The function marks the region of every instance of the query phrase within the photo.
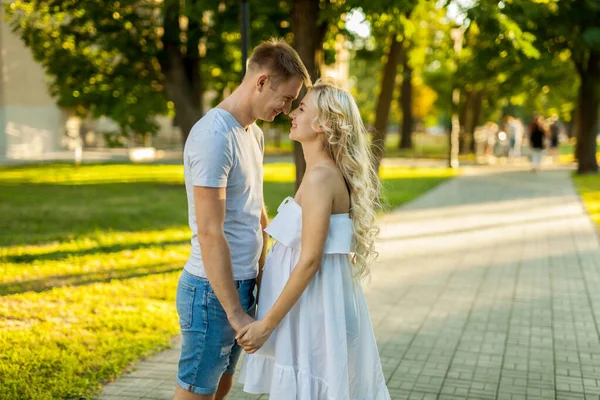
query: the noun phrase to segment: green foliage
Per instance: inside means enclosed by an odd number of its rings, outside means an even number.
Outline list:
[[[120,135],[155,133],[158,128],[153,117],[157,115],[175,115],[174,107],[165,92],[165,78],[160,64],[167,57],[163,40],[165,31],[162,2],[140,2],[136,0],[124,0],[113,2],[94,0],[71,1],[67,0],[16,0],[5,5],[7,16],[14,31],[20,36],[50,77],[50,93],[57,98],[59,105],[79,115],[106,116],[116,121],[121,129]],[[241,72],[241,58],[239,24],[239,2],[234,0],[224,1],[197,0],[186,2],[179,19],[181,34],[179,49],[183,54],[199,51],[201,80],[200,95],[207,90],[215,90],[218,100],[226,88],[233,89],[239,81]],[[289,34],[287,2],[282,2],[282,7],[274,7],[263,2],[250,1],[252,46],[271,36],[285,36]],[[185,44],[199,41],[198,49],[187,48]]]
[[[443,10],[435,7],[432,2],[424,0],[413,1],[391,2],[381,1],[360,6],[362,11],[366,13],[366,18],[372,29],[370,39],[364,40],[356,39],[353,47],[355,54],[354,62],[350,66],[350,75],[354,77],[352,92],[360,106],[362,117],[368,123],[374,122],[376,108],[382,75],[382,65],[386,62],[391,42],[391,36],[395,34],[398,40],[402,41],[408,55],[409,63],[413,71],[412,77],[415,88],[427,86],[431,81],[424,76],[428,74],[428,69],[438,58],[440,45],[439,34]],[[394,101],[391,108],[390,117],[390,122],[398,122],[402,118],[398,103]],[[398,97],[399,90],[398,86],[402,79],[401,70],[397,75],[394,98]],[[439,93],[442,88],[435,85],[434,90]]]
[[[459,58],[456,86],[468,90],[483,90],[485,94],[484,103],[484,119],[495,120],[501,116],[500,111],[513,109],[518,106],[528,118],[535,110],[545,115],[557,113],[564,121],[569,121],[576,102],[576,85],[572,85],[577,75],[573,65],[568,62],[571,55],[558,48],[546,49],[540,40],[541,32],[534,29],[537,23],[546,17],[539,13],[542,8],[547,12],[557,6],[557,2],[547,1],[539,4],[535,1],[509,2],[502,3],[502,8],[494,1],[480,1],[466,12],[470,19],[464,36],[464,47]]]
[[[600,27],[592,27],[588,28],[583,32],[582,37],[584,41],[588,46],[592,48],[599,49],[600,51]]]
[[[117,121],[125,135],[130,132],[142,133],[153,132],[158,128],[150,116],[167,113],[167,103],[161,83],[160,71],[155,62],[155,58],[159,50],[158,21],[152,15],[151,3],[141,3],[131,0],[107,3],[102,1],[84,0],[78,2],[41,0],[31,1],[18,0],[6,5],[6,11],[14,31],[18,33],[50,76],[50,93],[57,98],[59,106],[75,111],[79,115],[90,113],[96,117],[105,115]]]
[[[367,124],[372,124],[375,119],[375,111],[377,103],[377,97],[375,92],[380,84],[381,78],[381,63],[379,59],[374,59],[371,57],[372,53],[368,53],[366,57],[358,51],[353,63],[350,64],[349,74],[352,78],[351,94],[354,96],[359,107],[363,121]]]

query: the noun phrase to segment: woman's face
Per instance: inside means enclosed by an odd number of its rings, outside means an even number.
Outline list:
[[[292,124],[289,136],[293,141],[304,142],[311,141],[317,139],[319,132],[313,128],[312,123],[317,115],[317,110],[315,98],[316,94],[310,90],[304,97],[298,108],[291,112],[290,116],[292,119]]]

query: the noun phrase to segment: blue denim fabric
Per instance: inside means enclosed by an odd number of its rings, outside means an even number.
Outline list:
[[[213,291],[207,279],[195,276],[184,270],[179,279],[176,298],[176,303],[182,337],[182,350],[179,364],[177,382],[179,386],[188,391],[203,395],[211,395],[217,391],[218,384],[223,374],[234,374],[241,352],[241,348],[235,339],[235,332],[229,323],[225,312]],[[235,281],[242,306],[250,315],[254,317],[255,307],[254,289],[256,280]]]

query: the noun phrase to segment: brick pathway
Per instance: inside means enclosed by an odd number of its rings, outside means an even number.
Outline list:
[[[500,172],[487,167],[466,170],[465,175],[444,184],[414,202],[383,219],[379,262],[375,267],[372,281],[366,292],[392,399],[600,399],[600,247],[596,231],[572,185],[568,170],[554,170],[536,174],[523,171]],[[179,347],[171,349],[137,365],[135,371],[106,386],[100,398],[104,400],[172,399]],[[243,394],[237,384],[228,399],[267,399]]]

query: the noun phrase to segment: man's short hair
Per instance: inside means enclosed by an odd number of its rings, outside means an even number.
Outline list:
[[[273,82],[276,86],[280,82],[289,80],[296,77],[301,79],[307,88],[311,86],[311,81],[310,76],[300,57],[296,51],[288,44],[284,40],[272,38],[272,39],[261,42],[254,50],[248,61],[248,69],[254,71],[261,69],[267,69],[272,76]]]

